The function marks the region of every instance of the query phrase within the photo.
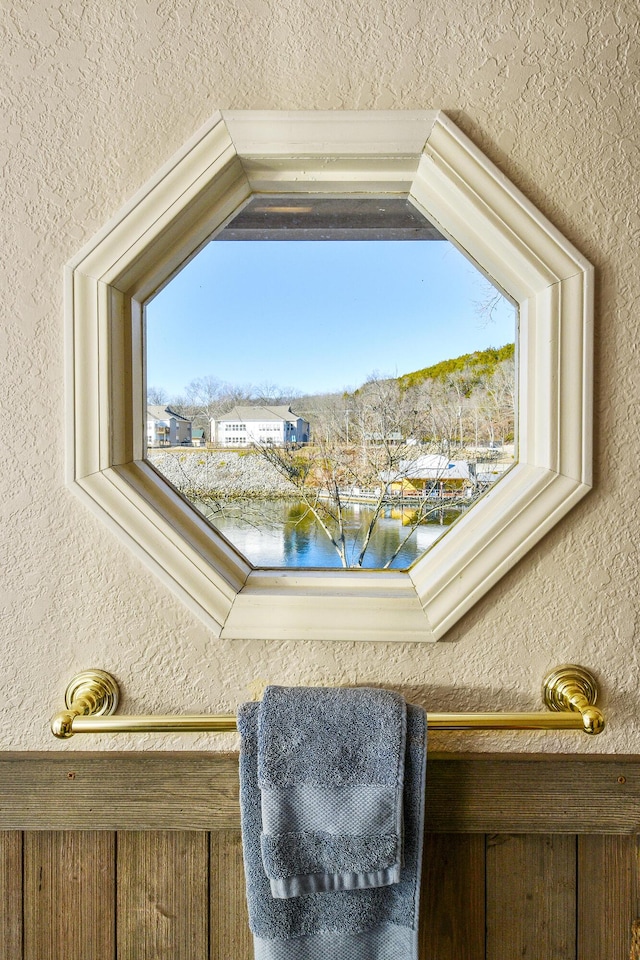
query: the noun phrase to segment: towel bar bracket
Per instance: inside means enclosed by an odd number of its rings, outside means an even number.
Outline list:
[[[67,739],[76,733],[141,732],[230,732],[236,730],[236,718],[230,715],[182,716],[112,716],[118,707],[119,689],[116,680],[103,670],[87,670],[73,678],[65,693],[66,709],[52,718],[51,729],[56,738]],[[550,712],[526,713],[446,714],[428,714],[429,728],[447,730],[496,729],[580,730],[593,735],[601,733],[605,725],[604,717],[595,704],[598,692],[595,677],[584,668],[574,665],[563,665],[550,672],[543,682],[543,699]],[[552,715],[559,712],[557,719]]]
[[[65,692],[66,709],[55,716],[51,724],[52,733],[58,738],[65,739],[74,735],[73,722],[76,717],[85,716],[97,717],[114,715],[119,701],[119,687],[114,677],[103,670],[93,669],[84,671],[73,678]]]
[[[572,664],[566,664],[552,670],[543,680],[543,699],[546,706],[553,711],[562,711],[573,710],[581,713],[585,731],[590,734],[599,734],[604,728],[604,719],[601,712],[595,705],[598,694],[597,684],[594,676],[585,668]]]

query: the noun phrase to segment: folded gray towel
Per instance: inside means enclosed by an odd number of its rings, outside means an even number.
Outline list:
[[[259,713],[258,730],[258,772],[262,809],[262,858],[273,896],[282,898],[326,891],[384,886],[399,881],[402,852],[402,806],[406,727],[406,705],[402,697],[390,691],[366,688],[288,688],[273,686],[266,689]]]
[[[242,829],[249,913],[257,960],[339,960],[398,960],[417,957],[417,916],[422,838],[426,727],[424,712],[386,691],[357,688],[346,690],[268,688],[263,704],[246,704],[239,712]]]

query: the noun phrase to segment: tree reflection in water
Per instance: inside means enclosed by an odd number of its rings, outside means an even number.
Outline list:
[[[246,502],[227,505],[224,512],[217,514],[213,520],[216,527],[254,566],[339,568],[342,564],[333,546],[310,511],[302,503],[280,500],[252,501],[249,508]],[[406,511],[387,508],[379,519],[363,565],[367,569],[381,569],[406,535]],[[396,569],[405,569],[445,532],[456,515],[450,514],[444,517],[444,524],[428,523],[419,525],[391,565]],[[364,504],[351,504],[345,507],[346,517],[345,528],[349,555],[352,559],[358,555],[363,532],[367,528],[372,508]],[[206,516],[206,506],[201,509]]]

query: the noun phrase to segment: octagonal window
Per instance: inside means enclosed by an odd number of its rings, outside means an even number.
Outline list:
[[[336,198],[291,196],[255,197],[146,305],[147,394],[146,451],[147,460],[256,567],[408,568],[482,497],[516,461],[515,307],[406,198]]]
[[[593,269],[587,261],[446,116],[436,111],[294,113],[225,111],[212,119],[68,265],[66,286],[68,434],[68,478],[74,490],[195,614],[201,615],[216,634],[232,638],[408,641],[437,640],[590,490],[591,477]],[[165,288],[170,290],[201,250],[225,247],[224,229],[242,226],[238,214],[268,199],[277,207],[315,206],[319,199],[405,201],[441,235],[448,238],[517,307],[516,414],[517,461],[449,525],[448,531],[405,568],[331,568],[266,566],[246,547],[236,548],[181,494],[178,484],[153,466],[154,436],[149,442],[145,367],[155,376],[153,353],[146,353],[147,321]],[[434,440],[426,429],[359,428],[355,406],[338,409],[346,449],[384,444],[393,432],[407,449]],[[407,366],[383,347],[375,389],[434,365],[426,353]],[[295,468],[307,473],[314,428],[312,412],[295,418]],[[242,355],[248,346],[234,315],[216,305],[215,330]],[[337,391],[359,401],[370,394],[371,363],[363,379],[357,367]],[[305,357],[306,340],[297,327],[277,335],[278,345],[291,358]],[[417,486],[409,468],[396,481],[382,468],[366,483]],[[185,332],[178,326],[165,345],[166,354],[176,356]],[[311,384],[288,377],[286,384],[310,397]],[[298,421],[309,423],[309,440],[298,441]],[[266,440],[261,443],[267,454],[289,449]],[[439,359],[455,360],[468,350],[462,345]],[[514,338],[489,339],[483,346],[507,346]],[[225,444],[225,452],[241,453],[240,444]],[[192,380],[209,375],[209,367],[194,372]],[[262,330],[264,349],[271,343],[268,330]],[[231,423],[247,427],[247,418],[235,417]],[[267,363],[261,382],[273,375]],[[438,247],[444,241],[427,240],[427,247]],[[312,390],[335,392],[324,383]],[[406,251],[421,244],[401,242]],[[463,427],[461,450],[469,442]],[[237,378],[213,372],[226,382]]]

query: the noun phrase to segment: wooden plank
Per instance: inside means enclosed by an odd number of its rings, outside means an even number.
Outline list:
[[[640,915],[638,865],[638,838],[626,836],[594,836],[578,837],[578,955],[581,960],[628,960],[631,950],[633,925]]]
[[[253,960],[253,940],[249,929],[240,831],[218,831],[210,835],[211,886],[210,891],[210,960]]]
[[[640,765],[637,757],[598,756],[442,755],[429,758],[426,796],[430,830],[435,832],[508,833],[572,833],[631,834],[640,832]]]
[[[113,960],[115,953],[114,931],[115,921],[115,873],[114,836],[111,832],[37,832],[24,834],[24,960],[69,960],[76,957],[89,957],[93,960]]]
[[[22,956],[22,834],[17,831],[0,831],[0,960],[21,960]]]
[[[141,829],[227,830],[239,828],[237,755],[196,752],[118,753],[0,753],[0,829]],[[629,834],[640,833],[640,759],[636,757],[471,755],[429,755],[427,789],[428,831],[436,833],[580,833]]]
[[[208,838],[204,832],[148,831],[118,833],[117,848],[117,871],[118,875],[117,898],[117,960],[192,960],[207,957],[209,933],[208,902],[209,872]]]
[[[424,843],[421,894],[419,942],[419,957],[423,960],[485,960],[485,839],[483,835],[464,835],[426,834]]]
[[[486,960],[512,960],[516,957],[552,958],[556,960],[576,960],[576,838],[572,836],[537,835],[492,835],[487,840],[487,939]]]
[[[69,752],[58,755],[30,753],[0,754],[0,829],[58,829],[145,830],[170,829],[206,830],[239,827],[237,755],[196,752],[120,753],[81,753]]]

